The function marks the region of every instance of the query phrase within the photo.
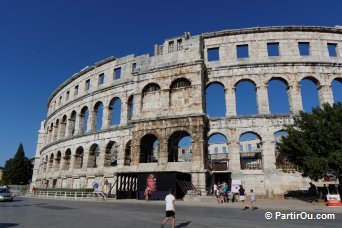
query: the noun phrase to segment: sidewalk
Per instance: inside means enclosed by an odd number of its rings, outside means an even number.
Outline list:
[[[262,200],[257,200],[255,205],[260,209],[267,210],[281,210],[302,211],[323,212],[342,213],[342,207],[328,207],[321,203],[311,203],[300,200],[294,199],[290,199],[272,200],[264,199]],[[198,202],[190,201],[192,202],[187,201],[177,200],[176,204],[180,206],[199,207],[204,207],[227,208],[236,208],[240,209],[242,206],[241,202],[230,203],[226,203],[220,204],[212,202]],[[152,201],[146,202],[142,200],[132,200],[126,199],[128,200],[108,200],[107,202],[133,203],[146,204],[159,204],[163,205],[166,203],[163,201]],[[246,206],[250,206],[247,200]]]
[[[342,213],[342,207],[328,207],[321,203],[314,202],[312,203],[307,202],[297,199],[279,199],[275,200],[269,199],[262,199],[256,201],[255,205],[260,209],[273,211],[275,210],[279,210],[302,211],[321,212]],[[219,204],[215,202],[188,201],[177,200],[176,204],[180,206],[195,207],[204,207],[227,208],[235,208],[240,209],[242,206],[241,202],[227,203]],[[162,200],[158,201],[151,201],[147,202],[143,200],[127,199],[118,200],[110,198],[104,200],[84,199],[81,201],[91,201],[101,203],[114,203],[141,204],[146,204],[159,205],[163,205],[166,203]],[[62,198],[54,198],[38,198],[41,199],[66,200]],[[27,195],[22,197],[35,198],[31,196]],[[248,200],[245,206],[250,206]],[[71,198],[67,200],[72,200]]]

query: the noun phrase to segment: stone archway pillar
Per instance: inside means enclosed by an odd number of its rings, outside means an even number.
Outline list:
[[[330,85],[321,85],[319,86],[318,87],[318,91],[320,106],[323,107],[321,106],[325,103],[327,103],[331,105],[334,103],[332,91],[332,86]]]
[[[231,87],[233,88],[225,88],[225,96],[226,112],[226,116],[235,116],[237,115],[236,110],[236,100],[235,91],[235,87]]]
[[[290,113],[296,115],[298,115],[300,110],[303,110],[302,100],[301,93],[301,89],[299,84],[295,85],[290,85],[287,89],[289,99]]]
[[[261,114],[270,114],[270,112],[268,96],[267,86],[266,85],[262,85],[257,87],[256,87],[257,105],[258,109],[258,113]]]

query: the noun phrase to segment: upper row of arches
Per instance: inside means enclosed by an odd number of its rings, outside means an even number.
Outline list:
[[[314,77],[304,77],[299,83],[298,90],[291,90],[291,86],[285,78],[279,77],[270,78],[264,88],[260,88],[252,79],[241,79],[234,84],[233,100],[236,105],[236,115],[243,115],[260,114],[260,105],[268,106],[270,113],[275,114],[287,114],[292,112],[295,107],[290,107],[295,105],[302,106],[303,110],[307,112],[311,112],[312,108],[319,106],[321,102],[342,102],[342,78],[336,78],[332,80],[331,85],[329,85],[325,88],[321,85],[320,81]],[[227,100],[232,102],[231,97],[225,95],[227,92],[224,84],[219,81],[214,81],[209,83],[206,89],[206,112],[212,117],[226,116],[227,110]],[[297,100],[296,96],[302,100]]]

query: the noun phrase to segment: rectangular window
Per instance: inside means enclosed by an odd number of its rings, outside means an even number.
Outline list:
[[[247,58],[249,57],[249,53],[248,46],[247,44],[243,45],[239,45],[235,46],[237,47],[237,58]]]
[[[310,43],[308,42],[299,42],[298,45],[300,56],[309,56],[310,54]]]
[[[268,56],[272,57],[273,56],[277,56],[281,55],[279,53],[279,43],[267,43],[267,46]]]
[[[252,151],[252,145],[250,144],[248,144],[248,151]]]
[[[119,68],[115,68],[114,71],[114,78],[115,80],[120,79],[121,75],[121,67],[117,67]]]
[[[100,85],[104,84],[104,76],[105,76],[103,72],[101,75],[100,73],[98,80],[98,84]]]
[[[215,147],[214,149],[214,153],[218,153],[218,147]]]
[[[136,63],[133,63],[132,66],[132,72],[135,72],[136,68]]]
[[[243,151],[243,145],[240,145],[240,151]]]
[[[333,43],[328,43],[327,46],[330,58],[331,57],[337,57],[337,44]]]
[[[174,52],[174,41],[170,41],[169,44],[168,50],[169,48],[168,52],[170,53]]]
[[[58,105],[60,106],[62,102],[62,96],[60,96],[59,99]]]
[[[68,101],[69,100],[70,92],[71,91],[67,91],[66,94],[66,101]]]
[[[88,79],[89,80],[86,80],[85,85],[85,89],[87,92],[90,88],[90,79]]]
[[[74,96],[77,96],[78,94],[79,87],[77,84],[74,88]]]
[[[183,43],[182,39],[178,39],[177,42],[177,49],[178,51],[183,50]]]
[[[227,153],[227,147],[223,147],[223,153]]]
[[[219,48],[210,48],[207,51],[208,59],[209,63],[211,61],[218,61],[219,59]]]

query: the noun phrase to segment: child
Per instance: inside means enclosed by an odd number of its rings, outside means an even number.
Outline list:
[[[253,192],[253,189],[251,189],[249,195],[250,199],[250,203],[253,211],[254,210],[257,209],[254,204],[255,200],[256,202],[255,196]]]

